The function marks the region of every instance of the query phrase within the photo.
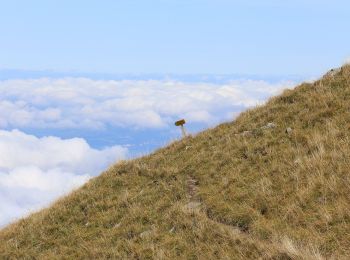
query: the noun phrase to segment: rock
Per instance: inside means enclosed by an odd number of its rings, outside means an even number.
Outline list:
[[[291,134],[293,130],[291,129],[293,128],[288,127],[287,129],[286,127],[286,132],[287,134]]]
[[[276,126],[276,124],[271,122],[266,125],[260,128],[263,129],[269,129],[277,127]]]
[[[199,208],[201,204],[200,202],[191,202],[187,204],[186,207],[188,210],[193,210]]]
[[[145,231],[140,234],[140,238],[147,238],[151,236],[153,232],[153,230],[149,230]]]
[[[173,226],[169,231],[169,233],[173,233],[175,230],[175,226]]]
[[[244,136],[250,136],[252,133],[252,131],[244,131],[244,133],[243,131],[241,135]]]
[[[276,126],[276,124],[274,123],[269,123],[265,126],[268,128],[275,128]]]
[[[117,223],[112,227],[115,228],[119,228],[121,226],[121,222]]]
[[[189,145],[190,146],[186,146],[185,149],[186,150],[190,149],[191,148],[193,147]]]
[[[301,162],[302,162],[300,158],[297,158],[294,162],[294,164],[301,164]]]
[[[224,186],[227,186],[229,183],[229,179],[227,177],[223,177],[225,178],[222,178],[222,182]]]

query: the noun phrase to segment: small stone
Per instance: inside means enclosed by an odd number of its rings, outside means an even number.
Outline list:
[[[200,207],[201,203],[199,202],[191,202],[187,204],[186,207],[187,209],[192,210],[193,210]]]
[[[225,178],[222,178],[222,182],[224,186],[227,186],[229,183],[229,179],[227,177],[223,177]]]
[[[141,238],[147,238],[151,236],[152,232],[152,230],[149,230],[142,232],[140,235]]]
[[[277,127],[276,126],[276,124],[271,122],[266,125],[261,127],[261,129],[266,130],[264,129],[269,129]]]
[[[121,222],[117,223],[116,223],[113,228],[119,228],[121,226]]]
[[[287,135],[288,134],[291,134],[293,130],[291,129],[293,128],[288,127],[286,130]]]
[[[244,131],[244,133],[243,131],[241,135],[244,136],[249,136],[253,133],[250,131]]]
[[[275,123],[271,123],[271,122],[267,124],[266,127],[269,128],[275,128],[276,126],[276,124]]]
[[[169,233],[173,233],[175,230],[175,226],[173,226],[169,231]]]
[[[188,184],[191,185],[197,185],[198,183],[199,182],[195,179],[192,178],[188,180]]]
[[[294,162],[294,164],[301,164],[301,162],[302,162],[300,158],[297,158]]]

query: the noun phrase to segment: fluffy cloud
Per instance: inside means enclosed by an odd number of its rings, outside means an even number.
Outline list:
[[[161,128],[167,126],[179,117],[186,117],[187,120],[198,123],[218,122],[227,119],[227,111],[235,112],[260,103],[280,90],[292,86],[292,82],[283,82],[271,84],[263,81],[243,80],[231,82],[227,84],[199,83],[187,83],[175,81],[149,80],[123,80],[119,81],[107,80],[92,80],[84,78],[45,79],[30,80],[9,80],[0,82],[0,112],[2,116],[0,120],[0,127],[11,128],[66,128],[99,129],[107,127]]]
[[[102,150],[97,150],[90,147],[84,139],[77,138],[64,140],[56,137],[47,137],[39,138],[29,135],[17,130],[0,132],[0,226],[41,207],[45,206],[59,196],[81,185],[93,176],[99,173],[110,164],[119,159],[125,158],[127,151],[125,148],[118,146],[109,147]]]
[[[238,80],[225,84],[203,83],[194,83],[166,80],[94,80],[83,78],[74,78],[52,79],[43,78],[30,80],[14,80],[0,81],[0,128],[7,129],[19,128],[23,131],[30,129],[36,131],[44,130],[52,135],[59,134],[61,130],[69,130],[82,136],[87,132],[93,130],[92,137],[99,137],[102,129],[110,129],[103,136],[115,138],[118,128],[135,129],[132,133],[136,135],[140,129],[151,129],[152,133],[176,131],[165,128],[182,116],[189,122],[200,124],[214,124],[224,120],[232,119],[234,115],[248,107],[264,102],[267,98],[292,85],[291,82],[270,83],[256,80]],[[85,183],[90,177],[99,173],[110,164],[126,156],[127,150],[119,146],[114,146],[99,150],[91,148],[85,140],[80,138],[62,139],[53,136],[38,138],[17,130],[7,131],[0,129],[0,226],[5,224],[32,211],[47,205],[59,196]],[[148,144],[150,137],[147,133],[144,137],[130,136],[130,138]]]

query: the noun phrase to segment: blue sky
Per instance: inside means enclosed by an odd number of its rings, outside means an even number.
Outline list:
[[[349,46],[350,36],[347,32],[349,23],[350,3],[346,1],[285,1],[269,0],[265,1],[187,0],[163,0],[143,1],[139,0],[121,1],[69,1],[65,0],[55,1],[39,0],[23,1],[1,1],[0,16],[0,69],[48,70],[111,73],[178,73],[182,74],[203,73],[221,74],[244,73],[263,75],[269,74],[276,75],[317,75],[332,67],[337,66],[350,56]]]
[[[275,0],[259,1],[193,0],[107,1],[54,0],[0,1],[0,227],[52,203],[58,197],[78,187],[117,161],[142,155],[181,137],[181,131],[173,125],[176,120],[185,118],[187,131],[192,134],[225,121],[231,121],[244,110],[264,103],[268,98],[296,85],[301,81],[314,79],[330,69],[350,61],[350,44],[349,23],[350,3],[343,1],[279,1]]]

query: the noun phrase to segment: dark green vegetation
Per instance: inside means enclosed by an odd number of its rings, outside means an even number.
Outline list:
[[[0,231],[0,257],[5,258],[91,258],[182,259],[350,259],[350,66],[345,66],[329,73],[320,80],[313,83],[305,83],[272,99],[266,105],[244,112],[233,122],[223,124],[192,137],[185,138],[142,158],[117,164],[73,193],[57,202],[51,207],[30,216]]]

